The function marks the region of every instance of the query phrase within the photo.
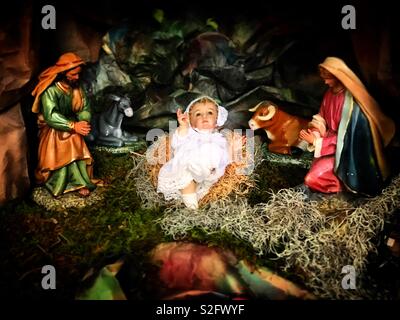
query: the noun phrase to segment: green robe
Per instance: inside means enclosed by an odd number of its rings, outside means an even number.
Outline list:
[[[62,154],[66,154],[65,159],[65,165],[53,170],[51,168],[45,185],[51,192],[55,196],[71,191],[77,190],[85,187],[92,191],[96,186],[91,181],[87,166],[91,165],[92,159],[82,136],[75,133],[67,136],[79,142],[79,151],[79,156],[75,155],[68,159],[68,155],[74,153],[64,149]],[[45,124],[50,128],[60,133],[60,131],[67,132],[71,132],[70,122],[82,121],[84,120],[90,122],[91,115],[89,102],[82,88],[81,92],[83,99],[83,105],[79,112],[74,112],[72,108],[72,93],[66,93],[59,88],[55,83],[45,90],[41,97],[41,112],[43,116]],[[48,157],[48,153],[57,152],[57,148],[58,144],[56,143],[56,147],[52,146],[39,146],[39,165],[45,161],[41,161],[40,157]],[[43,138],[43,143],[47,142],[49,138]],[[44,136],[48,135],[48,127]],[[61,161],[54,161],[59,164]],[[52,166],[46,166],[48,169]],[[41,151],[46,149],[46,152]],[[64,140],[70,139],[68,137]]]

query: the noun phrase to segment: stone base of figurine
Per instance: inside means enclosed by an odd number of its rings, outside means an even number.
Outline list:
[[[127,154],[131,152],[136,152],[139,150],[144,150],[147,148],[147,144],[145,140],[140,140],[138,141],[133,143],[122,147],[102,146],[88,146],[91,150],[108,152],[114,154]]]
[[[33,190],[32,195],[32,200],[47,210],[52,211],[63,211],[71,208],[82,209],[86,207],[91,206],[98,203],[104,199],[104,195],[105,187],[98,187],[87,196],[81,196],[78,191],[74,192],[69,192],[65,194],[55,197],[44,187],[38,187]]]
[[[281,166],[288,165],[292,165],[297,166],[301,168],[309,169],[314,158],[314,157],[313,153],[309,152],[304,152],[300,155],[295,157],[295,156],[279,154],[280,153],[274,153],[269,151],[266,144],[264,144],[262,150],[263,152],[263,156],[267,162],[274,163],[275,163]]]

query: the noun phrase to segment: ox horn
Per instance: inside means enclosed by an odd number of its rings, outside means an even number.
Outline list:
[[[275,115],[276,111],[276,107],[272,105],[270,105],[266,108],[268,109],[268,114],[265,116],[258,116],[258,119],[262,121],[266,121],[269,120]]]
[[[259,106],[263,103],[263,101],[259,103],[254,107],[250,109],[248,109],[248,111],[253,112],[255,112]]]

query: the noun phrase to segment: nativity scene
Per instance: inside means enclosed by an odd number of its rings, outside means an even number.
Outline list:
[[[178,2],[137,3],[128,14],[124,3],[100,1],[97,7],[76,2],[54,4],[58,24],[50,31],[36,22],[44,18],[40,4],[27,0],[24,7],[13,6],[14,16],[1,19],[0,32],[0,156],[0,193],[1,267],[6,295],[22,299],[93,300],[181,300],[202,299],[333,300],[400,299],[400,189],[399,96],[398,44],[391,38],[400,26],[388,12],[358,2],[354,7],[358,15],[357,31],[344,27],[337,14],[325,13],[321,19],[321,5],[308,10],[267,2],[241,10],[239,4],[210,10]],[[55,266],[58,290],[43,290],[41,266]],[[384,26],[370,17],[378,9],[392,23]],[[367,46],[371,28],[376,28],[373,36],[380,47]],[[341,13],[342,5],[329,3],[331,11]]]

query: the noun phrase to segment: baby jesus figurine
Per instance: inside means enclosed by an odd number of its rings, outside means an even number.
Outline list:
[[[161,167],[158,177],[158,186],[157,191],[163,194],[166,200],[181,199],[188,208],[194,209],[198,208],[198,203],[200,199],[206,195],[212,185],[214,184],[224,175],[227,165],[232,162],[231,137],[227,138],[217,130],[226,122],[228,115],[228,111],[211,98],[206,96],[203,96],[192,101],[187,107],[185,113],[178,109],[177,116],[179,126],[176,131],[172,134],[171,140],[171,159]]]

